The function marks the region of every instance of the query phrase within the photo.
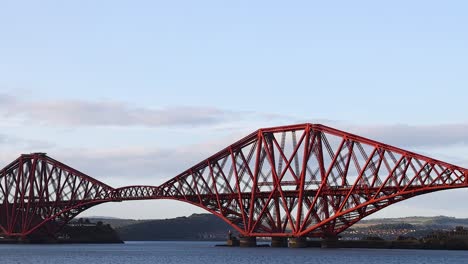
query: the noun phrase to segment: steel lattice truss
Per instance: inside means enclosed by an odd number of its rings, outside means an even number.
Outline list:
[[[23,155],[0,171],[0,229],[3,234],[9,236],[27,236],[33,233],[39,236],[53,235],[66,223],[82,211],[94,205],[111,200],[113,188],[40,153]]]
[[[115,189],[108,186],[43,155],[24,155],[0,172],[1,231],[8,235],[20,234],[27,235],[50,226],[57,228],[80,212],[96,204],[109,201],[152,199],[173,199],[187,202],[205,209],[226,221],[244,236],[311,236],[324,237],[335,236],[363,218],[387,206],[414,196],[445,189],[468,187],[468,181],[466,169],[325,126],[312,124],[260,129],[189,169],[160,186],[131,186]]]

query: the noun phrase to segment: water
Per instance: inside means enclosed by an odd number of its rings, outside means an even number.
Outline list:
[[[313,248],[299,249],[277,248],[236,248],[214,247],[217,242],[127,242],[126,244],[98,245],[0,245],[0,264],[20,263],[49,264],[55,263],[66,264],[117,264],[126,263],[139,264],[154,264],[158,263],[171,264],[200,264],[223,263],[243,264],[248,263],[264,263],[275,264],[294,263],[301,264],[308,263],[321,264],[344,263],[348,264],[381,263],[389,264],[396,263],[412,264],[416,263],[431,264],[445,264],[468,263],[468,251],[397,250],[365,249],[327,249]]]

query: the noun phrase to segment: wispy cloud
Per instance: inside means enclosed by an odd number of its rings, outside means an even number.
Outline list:
[[[16,102],[16,98],[14,96],[6,94],[1,94],[0,92],[0,106],[8,106]]]
[[[468,145],[468,124],[460,123],[458,124],[424,125],[405,125],[401,124],[393,125],[367,126],[363,126],[343,125],[342,128],[354,133],[389,144],[404,147],[444,147],[458,144],[464,145]]]
[[[54,144],[45,140],[40,140],[26,139],[15,136],[12,136],[4,134],[0,134],[0,147],[4,148],[8,148],[27,149],[46,149],[50,148],[54,146]]]
[[[0,94],[0,114],[5,118],[14,117],[41,124],[67,126],[138,126],[155,127],[188,126],[214,125],[234,121],[241,119],[257,118],[266,120],[270,120],[275,117],[269,115],[247,111],[234,111],[226,110],[214,107],[202,106],[175,106],[162,108],[136,107],[123,102],[109,101],[58,100],[52,101],[29,101],[21,100],[14,96],[6,94]]]
[[[115,179],[121,182],[126,182],[126,185],[139,184],[158,185],[167,180],[173,177],[212,154],[215,150],[207,146],[204,148],[199,148],[195,146],[188,146],[184,148],[165,149],[133,147],[104,149],[63,149],[47,153],[52,157],[57,159],[93,177],[106,181]]]
[[[17,136],[10,135],[4,134],[0,134],[0,169],[4,168],[8,164],[18,157],[21,153],[29,153],[39,151],[47,151],[55,147],[55,144],[44,140],[25,139]]]

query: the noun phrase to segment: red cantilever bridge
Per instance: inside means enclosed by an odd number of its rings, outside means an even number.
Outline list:
[[[361,219],[392,204],[419,195],[441,190],[468,187],[468,171],[464,168],[318,124],[295,125],[260,129],[238,141],[159,186],[133,186],[114,188],[41,153],[22,155],[0,171],[0,235],[7,237],[41,237],[54,235],[69,221],[84,210],[101,203],[130,200],[161,199],[171,199],[186,202],[203,208],[226,221],[244,237],[264,236],[275,237],[333,237],[345,230]]]

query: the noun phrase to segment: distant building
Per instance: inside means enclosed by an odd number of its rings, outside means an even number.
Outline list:
[[[424,238],[426,240],[432,240],[430,239],[437,240],[458,239],[461,240],[468,240],[468,229],[466,229],[462,226],[458,226],[454,229],[456,230],[448,231],[436,231],[429,235]]]

